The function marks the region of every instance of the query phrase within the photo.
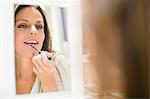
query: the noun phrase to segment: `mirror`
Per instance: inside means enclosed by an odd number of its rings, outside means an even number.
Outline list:
[[[15,66],[16,88],[16,94],[28,94],[33,93],[54,92],[70,90],[70,64],[69,45],[67,29],[66,14],[66,8],[64,7],[53,6],[43,5],[37,6],[39,5],[25,5],[15,4],[14,7],[14,37],[15,59]]]

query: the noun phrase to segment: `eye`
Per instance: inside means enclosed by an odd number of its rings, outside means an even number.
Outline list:
[[[21,28],[27,28],[29,26],[25,23],[21,23],[23,24],[20,24],[16,27]]]
[[[42,25],[35,25],[36,29],[43,29],[45,27]]]

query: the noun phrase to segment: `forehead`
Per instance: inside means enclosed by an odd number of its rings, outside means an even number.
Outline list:
[[[39,13],[39,9],[38,11],[35,7],[26,7],[22,9],[17,13],[16,18],[16,20],[24,19],[27,20],[32,20],[30,21],[35,20],[39,20],[43,21],[43,18],[40,12]]]

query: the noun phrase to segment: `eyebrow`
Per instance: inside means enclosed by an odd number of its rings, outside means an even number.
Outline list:
[[[39,20],[41,21],[36,21],[36,23],[44,23],[44,21],[43,21]]]
[[[22,19],[17,19],[19,20],[15,20],[15,22],[22,21],[30,22],[28,20]],[[37,21],[35,22],[37,23],[45,23],[41,20]]]
[[[15,20],[15,22],[19,21],[23,21],[30,22],[28,20],[22,19],[17,19],[19,20]]]

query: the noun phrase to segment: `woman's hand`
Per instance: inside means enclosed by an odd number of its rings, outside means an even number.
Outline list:
[[[56,83],[54,77],[55,64],[50,60],[49,61],[46,55],[46,52],[45,51],[41,51],[41,54],[37,54],[39,55],[33,57],[32,59],[33,65],[34,63],[33,71],[38,77],[40,79],[41,83],[42,90],[45,92],[54,91],[58,90],[56,88]]]

